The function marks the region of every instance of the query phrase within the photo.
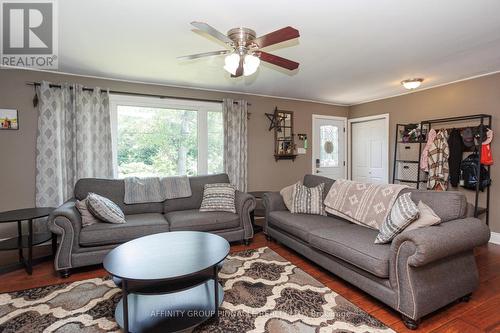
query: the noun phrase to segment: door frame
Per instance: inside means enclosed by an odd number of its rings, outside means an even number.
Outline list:
[[[386,180],[389,184],[390,174],[390,125],[389,120],[390,116],[388,112],[384,114],[381,114],[370,116],[361,117],[348,119],[347,133],[348,141],[348,159],[347,157],[348,165],[347,169],[348,171],[348,179],[352,180],[352,124],[357,123],[385,119],[386,134],[387,142],[387,167]]]
[[[332,120],[343,121],[344,131],[343,129],[344,135],[344,159],[345,163],[344,168],[344,178],[347,178],[347,171],[349,163],[348,148],[347,140],[348,142],[347,130],[348,118],[340,116],[333,116],[317,114],[312,114],[312,128],[311,149],[312,147],[311,154],[311,174],[314,174],[315,164],[315,160],[314,156],[317,148],[315,146],[314,142],[315,134],[315,130],[314,121],[317,119],[325,119]]]

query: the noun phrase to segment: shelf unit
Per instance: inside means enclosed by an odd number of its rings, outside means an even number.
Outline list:
[[[396,134],[393,165],[392,183],[402,183],[416,188],[420,188],[420,184],[427,181],[424,179],[420,179],[421,173],[419,166],[420,154],[422,147],[422,142],[421,135],[409,141],[404,141],[401,134],[407,127],[417,127],[419,124],[396,124]],[[403,157],[403,152],[405,153]]]

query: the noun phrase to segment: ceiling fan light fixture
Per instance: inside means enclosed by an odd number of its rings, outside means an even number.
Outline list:
[[[224,69],[228,72],[234,76],[239,65],[240,59],[240,55],[236,53],[232,53],[225,57],[225,62]]]
[[[260,60],[257,56],[249,54],[247,54],[244,59],[244,63],[243,65],[244,71],[243,75],[245,76],[249,76],[255,73],[257,70],[260,64]]]
[[[402,86],[407,89],[410,90],[418,89],[417,88],[421,85],[424,80],[425,79],[419,78],[415,78],[413,79],[409,79],[401,81]]]

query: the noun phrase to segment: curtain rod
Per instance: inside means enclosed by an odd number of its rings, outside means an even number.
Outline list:
[[[224,102],[221,100],[209,99],[195,98],[175,96],[159,95],[153,94],[141,93],[121,91],[109,90],[109,94],[114,94],[129,95],[147,97],[154,97],[162,99],[169,99],[188,100],[204,102],[210,102],[220,103]],[[32,86],[39,86],[42,84],[39,82],[26,82],[27,85]],[[61,88],[61,84],[48,84],[52,88]],[[88,91],[93,91],[94,88],[87,87],[83,87],[83,90]],[[247,102],[247,105],[251,106],[251,104]],[[236,101],[233,103],[237,103]]]

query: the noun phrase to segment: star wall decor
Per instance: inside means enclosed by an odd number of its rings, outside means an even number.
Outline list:
[[[266,116],[270,122],[269,129],[267,130],[271,131],[274,128],[278,127],[280,119],[279,121],[279,118],[277,112],[273,112],[275,113],[265,113]]]

